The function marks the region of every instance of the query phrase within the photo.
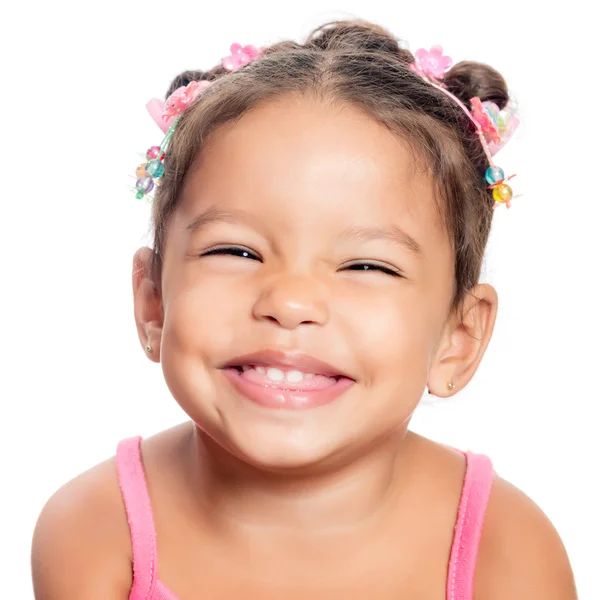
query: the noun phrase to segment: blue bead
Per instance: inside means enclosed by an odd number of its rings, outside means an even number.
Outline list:
[[[163,175],[164,171],[164,166],[162,162],[158,160],[151,160],[145,167],[146,171],[155,178],[159,178]]]
[[[504,171],[499,167],[490,167],[486,170],[485,177],[488,184],[492,184],[496,183],[501,180],[505,177]]]

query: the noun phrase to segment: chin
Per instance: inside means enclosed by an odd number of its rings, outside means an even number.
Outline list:
[[[223,420],[209,434],[218,444],[231,454],[249,465],[265,471],[297,471],[328,463],[346,445],[344,440],[339,438],[340,428],[327,427],[325,423],[319,423],[319,418],[315,415],[301,414],[270,414],[260,419],[249,419],[247,415],[238,420],[233,415],[222,412]]]
[[[238,441],[233,449],[240,458],[250,465],[265,471],[295,471],[309,469],[329,462],[332,456],[336,454],[336,444],[329,443],[325,444],[321,441],[308,438],[304,441],[300,441],[303,436],[299,435],[294,439],[283,439],[279,436],[273,436],[263,435],[264,444],[259,447]],[[230,446],[234,440],[229,439]]]

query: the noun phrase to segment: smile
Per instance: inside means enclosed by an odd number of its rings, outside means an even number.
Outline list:
[[[315,408],[332,402],[355,384],[354,379],[339,372],[333,367],[306,355],[281,353],[276,351],[265,351],[235,359],[224,366],[222,370],[225,376],[235,389],[247,399],[263,407],[293,410]]]

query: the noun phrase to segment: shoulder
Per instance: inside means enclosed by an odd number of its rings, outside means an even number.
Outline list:
[[[128,524],[119,489],[115,459],[100,464],[80,475],[59,489],[48,501],[42,510],[35,528],[32,547],[32,573],[36,600],[124,600],[128,597],[131,584],[131,551]]]
[[[575,600],[577,596],[571,568],[565,549],[557,532],[541,509],[521,491],[503,479],[496,477],[493,483],[481,539],[475,578],[475,599],[496,600],[510,598],[514,600]]]

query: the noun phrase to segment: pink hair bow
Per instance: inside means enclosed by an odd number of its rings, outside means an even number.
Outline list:
[[[167,132],[170,126],[164,119],[163,121],[163,115],[165,107],[165,102],[157,98],[153,98],[146,104],[146,108],[152,118],[162,131],[165,133]]]
[[[509,140],[519,124],[519,120],[510,108],[506,108],[501,111],[497,105],[490,101],[481,102],[480,98],[473,98],[470,100],[471,106],[471,113],[474,119],[481,127],[482,131],[485,136],[491,154],[495,155]]]
[[[186,86],[181,86],[172,93],[165,102],[155,98],[150,100],[147,104],[146,107],[151,116],[164,133],[168,131],[174,120],[188,108],[198,96],[208,88],[213,83],[209,81],[203,80],[201,81],[192,81]]]

